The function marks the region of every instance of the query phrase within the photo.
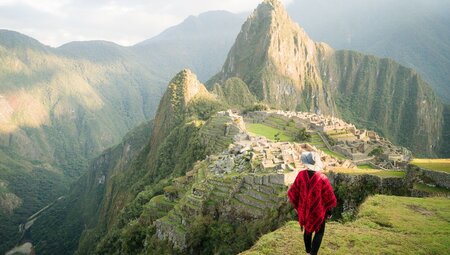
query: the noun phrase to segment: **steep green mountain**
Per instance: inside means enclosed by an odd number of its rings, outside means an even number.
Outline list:
[[[91,254],[96,248],[97,243],[103,238],[105,234],[114,235],[140,214],[143,206],[150,198],[161,193],[164,187],[170,185],[172,179],[186,173],[198,159],[202,159],[207,155],[224,149],[231,140],[236,131],[230,132],[228,136],[223,136],[224,125],[230,120],[226,118],[218,118],[210,119],[211,115],[221,109],[221,103],[214,98],[189,70],[184,70],[175,76],[169,84],[168,88],[161,101],[156,115],[151,125],[152,131],[151,136],[147,133],[143,134],[139,132],[128,137],[146,144],[143,148],[134,146],[133,156],[127,156],[130,150],[126,146],[133,146],[133,142],[125,139],[121,146],[109,150],[93,161],[90,172],[80,179],[79,183],[74,184],[71,194],[67,199],[70,206],[66,204],[61,207],[66,209],[59,212],[57,206],[54,212],[39,219],[32,231],[32,238],[37,238],[36,249],[42,253],[66,250],[64,244],[81,254]],[[49,237],[45,233],[50,230],[47,225],[55,221],[54,227],[67,235],[56,234]],[[73,217],[81,210],[86,214],[77,221],[73,221]],[[105,175],[104,183],[99,186],[98,179]],[[48,242],[57,246],[47,246]],[[79,228],[85,224],[85,229]]]
[[[302,29],[291,20],[280,2],[267,0],[262,3],[247,20],[236,40],[221,71],[207,83],[211,86],[216,83],[223,84],[228,78],[237,77],[247,84],[249,89],[257,99],[276,108],[313,111],[340,116],[349,121],[363,127],[376,130],[394,142],[410,148],[418,155],[434,155],[439,152],[443,128],[443,105],[436,97],[431,88],[414,70],[402,66],[388,59],[381,59],[350,51],[336,51],[322,43],[314,43]]]
[[[239,78],[234,77],[225,81],[222,87],[217,83],[213,86],[212,91],[215,94],[224,102],[225,102],[231,107],[246,108],[251,106],[257,102],[256,96],[252,95],[246,84]]]
[[[170,29],[160,35],[134,47],[125,47],[106,41],[72,42],[57,48],[48,47],[31,38],[16,32],[5,30],[0,30],[0,145],[8,155],[8,161],[17,164],[24,160],[32,166],[36,165],[52,171],[34,171],[31,175],[5,164],[5,169],[0,178],[1,183],[12,183],[18,187],[28,186],[33,188],[24,192],[8,193],[8,203],[12,201],[23,201],[17,209],[5,216],[9,226],[1,226],[0,232],[5,234],[4,243],[0,250],[0,254],[17,239],[17,223],[23,221],[38,209],[50,203],[67,189],[68,181],[73,181],[87,170],[88,161],[110,146],[119,142],[125,133],[142,122],[153,117],[167,81],[174,72],[185,67],[193,67],[206,79],[219,69],[219,63],[223,62],[226,52],[232,43],[232,39],[238,31],[242,16],[224,12],[212,12],[195,17],[191,17],[178,26]],[[50,194],[37,204],[26,204],[33,199],[27,199],[28,196],[35,197],[39,192],[39,183],[44,177],[49,179]],[[228,29],[223,24],[221,33],[215,29],[225,19],[233,19]]]
[[[413,70],[405,67],[389,59],[381,59],[350,51],[337,51],[321,65],[323,77],[329,87],[333,88],[333,96],[337,106],[339,114],[345,119],[360,126],[375,130],[392,141],[412,149],[416,155],[434,155],[441,152],[439,147],[444,132],[443,105],[426,82]]]
[[[400,0],[396,1],[384,0],[368,0],[318,1],[296,0],[286,7],[294,20],[301,24],[314,40],[326,42],[336,49],[349,49],[394,59],[402,64],[418,71],[421,75],[433,88],[438,96],[446,102],[450,103],[450,81],[449,77],[450,63],[450,19],[448,14],[450,10],[450,3],[445,0],[422,1],[418,0]]]
[[[133,59],[130,53],[116,50],[117,47],[111,47],[109,52],[107,45],[92,43],[95,47],[89,46],[90,51],[83,51],[84,47],[73,45],[56,49],[45,46],[33,39],[15,32],[0,30],[0,141],[1,153],[8,159],[2,162],[0,182],[8,184],[9,194],[21,201],[20,205],[5,216],[8,222],[16,226],[1,227],[0,232],[6,236],[1,243],[8,244],[17,237],[17,224],[61,195],[68,187],[68,183],[76,179],[86,171],[88,161],[105,149],[119,142],[126,132],[154,115],[158,99],[163,86],[159,78]],[[6,247],[1,246],[0,252],[4,252]],[[67,53],[69,46],[72,54]],[[111,50],[118,54],[110,54]]]

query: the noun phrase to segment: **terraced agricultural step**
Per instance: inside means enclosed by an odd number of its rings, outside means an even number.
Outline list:
[[[211,179],[207,181],[209,182],[217,187],[224,187],[230,189],[236,184],[232,182],[228,182],[224,180],[212,179]]]
[[[192,214],[196,215],[201,213],[202,209],[202,207],[191,203],[189,202],[185,202],[183,205],[184,212],[188,214],[190,217]]]
[[[167,215],[167,220],[173,223],[176,223],[181,225],[182,219],[183,218],[179,215],[174,213],[174,211],[170,211],[172,212]]]
[[[218,199],[223,199],[228,197],[229,195],[229,193],[226,193],[219,190],[213,190],[211,194],[212,197]]]
[[[261,217],[264,215],[264,211],[257,207],[247,204],[243,203],[237,199],[235,198],[234,197],[231,201],[232,204],[234,208],[238,211],[251,215],[258,216],[256,217]]]
[[[202,205],[204,201],[200,198],[198,198],[192,195],[187,195],[186,197],[186,201],[194,205],[201,206],[202,206]]]
[[[241,192],[256,199],[263,201],[267,203],[275,203],[277,202],[275,197],[273,196],[275,195],[269,195],[265,193],[257,191],[258,190],[252,189],[242,189]]]
[[[244,183],[243,187],[246,189],[253,189],[257,191],[265,194],[270,196],[275,194],[278,192],[275,192],[274,188],[270,186],[262,185],[258,185],[254,184],[253,186],[247,183]]]
[[[266,202],[252,197],[248,195],[240,193],[236,194],[235,193],[235,198],[241,202],[245,204],[250,205],[256,207],[260,209],[265,209],[269,207]]]

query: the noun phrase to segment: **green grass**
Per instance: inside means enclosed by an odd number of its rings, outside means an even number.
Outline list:
[[[347,159],[344,156],[336,152],[330,150],[326,147],[318,147],[318,149],[322,150],[322,151],[330,156],[334,157],[338,159]]]
[[[440,196],[446,196],[450,195],[450,190],[446,189],[447,188],[436,187],[432,187],[425,184],[420,183],[416,183],[415,185],[414,183],[414,189],[421,191],[423,191],[429,193],[433,195]]]
[[[328,155],[334,157],[338,159],[346,159],[345,156],[339,153],[332,151],[328,149],[323,141],[320,136],[316,133],[312,133],[311,136],[310,142],[307,142],[310,144],[321,150]]]
[[[264,124],[252,123],[246,123],[246,127],[248,131],[254,134],[266,137],[267,139],[274,140],[274,138],[275,134],[280,133],[280,141],[282,142],[289,141],[293,141],[293,138],[287,134],[282,130],[268,126]]]
[[[271,140],[275,140],[274,139],[275,134],[280,133],[280,142],[288,141],[292,143],[293,139],[286,130],[278,129],[264,124],[254,123],[246,123],[246,127],[249,132],[254,134],[263,136]],[[325,153],[338,159],[346,159],[343,155],[332,151],[327,148],[322,140],[318,134],[312,134],[311,139],[309,143],[314,146],[321,150]]]
[[[325,147],[325,145],[321,138],[320,137],[317,133],[312,133],[314,134],[311,134],[310,144],[315,146],[318,147]]]
[[[322,245],[319,254],[425,254],[450,254],[450,224],[448,220],[450,216],[450,200],[443,198],[413,198],[377,195],[370,198],[362,205],[355,221],[343,224],[335,222],[328,223]],[[273,254],[302,254],[304,249],[303,238],[297,221],[291,221],[281,228],[264,236],[249,250],[242,254],[248,255]]]
[[[373,165],[368,164],[364,164],[356,166],[360,169],[377,169],[372,166]]]
[[[420,167],[432,170],[441,171],[445,172],[450,173],[450,159],[415,159],[411,161],[411,163]]]

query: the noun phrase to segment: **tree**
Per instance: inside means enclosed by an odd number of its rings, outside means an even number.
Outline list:
[[[311,135],[307,132],[305,128],[302,128],[295,133],[294,137],[294,141],[298,142],[309,141],[311,139]]]
[[[384,152],[382,147],[378,147],[374,149],[367,155],[369,156],[373,156],[377,157],[381,155]]]
[[[274,135],[274,140],[277,142],[281,141],[280,140],[280,133],[279,132]]]

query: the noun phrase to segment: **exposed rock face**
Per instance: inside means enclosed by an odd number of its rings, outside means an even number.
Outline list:
[[[22,205],[22,199],[21,199],[13,193],[2,193],[4,194],[0,194],[0,211],[1,209],[4,213],[11,214],[12,214],[14,210]]]
[[[338,206],[335,210],[335,214],[339,215],[344,212],[356,212],[358,207],[369,195],[378,194],[383,194],[401,196],[405,196],[410,195],[410,190],[413,183],[409,180],[405,178],[397,178],[393,177],[387,178],[366,174],[360,175],[351,175],[340,173],[331,172],[325,173],[334,189],[334,191],[338,200]]]
[[[256,95],[258,99],[265,101],[278,108],[299,109],[314,111],[320,110],[325,113],[331,113],[334,108],[332,101],[327,97],[328,93],[322,85],[318,64],[320,56],[333,52],[326,44],[313,42],[301,28],[291,20],[283,6],[277,1],[263,1],[247,20],[236,40],[220,73],[212,79],[223,83],[227,78],[238,77],[248,84],[251,92]]]

